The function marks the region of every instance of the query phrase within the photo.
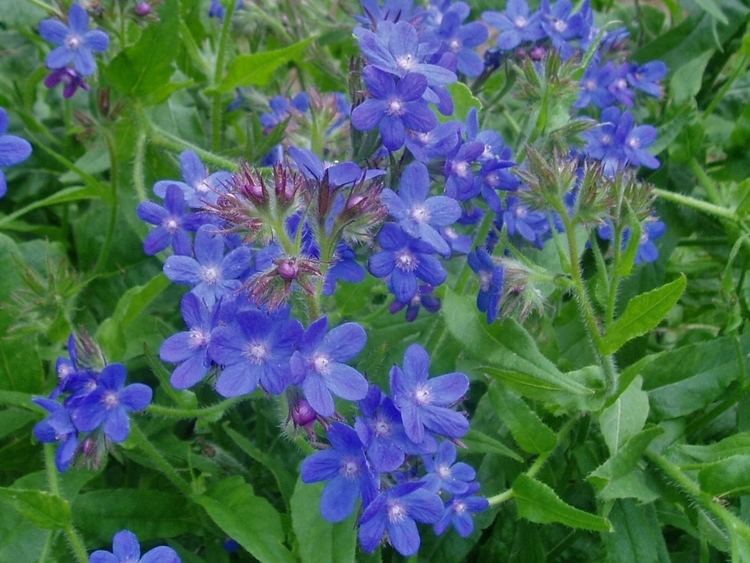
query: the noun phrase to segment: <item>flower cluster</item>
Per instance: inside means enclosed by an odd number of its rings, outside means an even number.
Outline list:
[[[44,83],[49,88],[53,88],[62,82],[64,86],[63,94],[66,99],[73,96],[78,88],[89,89],[84,79],[96,72],[96,63],[93,54],[106,51],[109,45],[109,37],[104,31],[97,29],[89,30],[89,16],[85,8],[79,4],[75,3],[70,6],[67,24],[55,19],[47,19],[40,22],[39,29],[40,36],[56,47],[47,55],[46,64],[51,71]]]
[[[468,431],[468,420],[454,408],[464,398],[469,386],[468,378],[463,373],[452,373],[432,378],[429,374],[429,356],[422,346],[412,345],[407,349],[402,367],[393,366],[390,375],[391,397],[372,384],[358,404],[359,411],[353,427],[336,421],[326,429],[330,447],[309,456],[302,464],[302,480],[308,483],[326,481],[321,500],[320,510],[323,517],[332,522],[342,521],[354,512],[358,499],[363,507],[358,523],[360,543],[365,551],[374,551],[385,537],[401,555],[410,556],[418,551],[421,539],[415,522],[433,524],[436,533],[441,534],[451,525],[464,537],[470,535],[474,527],[472,514],[488,509],[487,500],[477,494],[476,471],[464,462],[456,462],[457,451],[454,443]]]
[[[48,416],[34,427],[34,435],[41,443],[58,443],[55,459],[58,470],[63,473],[72,465],[77,455],[82,455],[88,465],[98,466],[111,443],[120,443],[127,439],[130,432],[130,413],[144,410],[151,403],[152,395],[151,387],[138,383],[126,385],[127,373],[125,367],[119,363],[106,364],[100,350],[88,338],[72,335],[68,341],[68,358],[60,357],[55,365],[59,383],[48,398],[34,397],[34,402],[48,412]]]
[[[31,145],[23,138],[13,135],[6,134],[9,123],[8,116],[4,108],[0,108],[0,198],[4,197],[7,192],[7,184],[5,176],[2,169],[22,162],[28,158],[32,151]]]
[[[181,560],[177,553],[171,548],[166,546],[161,546],[153,548],[141,556],[141,551],[138,539],[133,533],[128,530],[121,530],[113,536],[112,545],[112,551],[98,550],[92,553],[89,559],[89,563],[180,563]]]

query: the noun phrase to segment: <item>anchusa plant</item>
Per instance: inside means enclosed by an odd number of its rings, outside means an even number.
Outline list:
[[[265,3],[230,0],[141,0],[68,2],[35,0],[6,11],[0,31],[6,54],[0,60],[0,198],[0,251],[4,266],[0,289],[0,447],[7,462],[0,467],[0,560],[124,563],[265,561],[592,561],[748,559],[750,528],[743,502],[748,487],[746,358],[748,214],[747,7],[737,2],[693,2],[683,6],[580,1],[333,0]]]

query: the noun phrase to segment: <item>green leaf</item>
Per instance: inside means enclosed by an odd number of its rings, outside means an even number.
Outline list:
[[[513,484],[512,488],[519,515],[533,522],[541,524],[559,523],[574,528],[605,532],[612,532],[612,526],[607,519],[597,515],[583,511],[564,502],[549,486],[522,473],[518,477]]]
[[[466,436],[462,437],[462,441],[466,445],[471,453],[489,453],[504,456],[519,462],[524,461],[520,455],[500,441],[486,434],[475,429],[471,429]]]
[[[251,486],[239,476],[224,479],[211,488],[205,495],[199,496],[195,499],[206,511],[210,518],[230,537],[237,541],[243,548],[257,559],[265,563],[290,563],[295,560],[284,544],[284,535],[279,514],[267,500],[254,494]]]
[[[304,563],[354,562],[356,545],[357,541],[355,519],[354,515],[341,522],[333,524],[323,519],[319,512],[320,498],[324,484],[306,484],[298,479],[291,501],[291,511],[292,525],[297,541],[299,559]]]
[[[699,484],[704,491],[715,496],[726,496],[750,493],[750,455],[734,455],[713,463],[701,469],[698,475]]]
[[[719,398],[727,387],[736,379],[739,373],[739,366],[734,337],[723,337],[712,340],[701,342],[647,357],[639,371],[643,379],[643,388],[648,392],[651,409],[658,418],[667,419],[686,415],[704,408]],[[750,346],[750,337],[742,337],[742,348],[746,355]]]
[[[683,445],[677,446],[680,451],[701,462],[714,462],[726,459],[732,456],[750,456],[750,432],[744,432],[732,435],[716,443],[708,445]]]
[[[513,319],[507,318],[488,325],[476,309],[474,301],[470,296],[461,296],[446,290],[446,296],[441,310],[450,333],[463,347],[466,353],[481,364],[481,370],[492,376],[519,393],[530,398],[565,405],[581,403],[595,395],[596,391],[566,376],[540,352],[531,336]]]
[[[218,90],[222,92],[228,92],[238,87],[253,86],[264,86],[268,84],[279,67],[293,61],[300,60],[307,52],[308,45],[316,38],[313,36],[279,49],[240,55],[234,58],[228,66],[227,74],[218,86]]]
[[[468,86],[462,82],[454,82],[447,87],[453,99],[454,111],[450,119],[456,119],[460,121],[465,121],[469,111],[473,108],[479,111],[482,107],[481,101],[475,97]]]
[[[99,489],[81,494],[73,501],[73,515],[76,526],[102,543],[109,543],[116,532],[122,529],[130,529],[143,541],[175,537],[193,531],[197,517],[196,512],[185,499],[176,493],[146,488],[134,489],[120,488],[122,489]]]
[[[623,313],[608,329],[601,346],[602,352],[609,354],[614,353],[630,340],[642,335],[656,327],[678,301],[685,289],[687,282],[685,277],[682,273],[677,279],[651,291],[639,295],[629,301]]]
[[[173,72],[173,62],[179,51],[179,8],[177,0],[166,0],[161,8],[158,21],[150,23],[137,42],[119,53],[105,70],[105,76],[114,87],[124,94],[141,98],[144,102],[149,94],[164,88]],[[157,103],[159,99],[149,99],[148,102]]]
[[[669,563],[670,559],[657,515],[656,510],[653,505],[642,505],[630,500],[621,500],[614,503],[609,515],[615,533],[601,535],[606,550],[607,558],[607,563],[631,563],[635,561],[639,563]]]
[[[695,0],[696,4],[697,4],[714,18],[726,26],[729,22],[727,18],[720,8],[714,0]]]
[[[709,61],[714,54],[714,50],[708,50],[690,61],[678,69],[673,75],[670,81],[673,103],[678,104],[684,103],[694,98],[700,90],[702,85],[704,72]]]
[[[530,453],[540,454],[553,450],[557,443],[557,437],[554,431],[546,425],[521,397],[509,391],[495,381],[489,386],[489,395],[498,417],[507,426],[513,437],[520,447]]]
[[[606,486],[609,482],[626,476],[634,469],[641,458],[644,451],[655,438],[664,432],[663,428],[656,426],[651,426],[628,439],[619,450],[606,461],[592,472],[587,478],[593,484],[599,488]]]
[[[599,417],[600,428],[605,441],[611,453],[615,454],[624,442],[642,430],[649,413],[649,401],[647,393],[641,389],[642,381],[640,377],[636,377],[631,384],[619,398],[602,412]]]
[[[60,497],[44,491],[3,487],[0,490],[0,501],[8,504],[38,527],[51,530],[64,528],[69,525],[71,517],[70,506],[66,500]]]

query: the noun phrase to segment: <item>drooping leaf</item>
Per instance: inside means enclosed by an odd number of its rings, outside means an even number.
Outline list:
[[[70,523],[71,513],[69,502],[61,497],[45,491],[28,489],[17,489],[3,486],[0,490],[0,502],[13,508],[38,527],[51,530],[64,528]]]
[[[522,473],[513,484],[512,488],[519,515],[533,522],[542,524],[559,523],[574,528],[596,531],[607,532],[612,531],[612,526],[606,518],[578,509],[566,503],[547,485]]]
[[[540,454],[550,451],[556,446],[557,437],[554,431],[546,425],[521,397],[509,391],[497,382],[493,382],[489,388],[489,394],[497,415],[506,425],[520,447],[530,453]]]
[[[701,469],[698,475],[698,480],[702,489],[710,494],[718,496],[726,496],[750,493],[750,455],[734,455],[710,464]]]

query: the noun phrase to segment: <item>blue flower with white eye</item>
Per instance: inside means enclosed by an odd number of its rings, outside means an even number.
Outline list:
[[[47,19],[40,22],[39,29],[40,35],[47,41],[57,46],[47,55],[46,64],[51,69],[60,69],[72,64],[76,71],[84,77],[95,73],[96,67],[93,53],[106,51],[110,42],[107,34],[100,30],[89,30],[89,16],[85,9],[78,4],[73,4],[70,8],[68,15],[68,26],[56,19]]]
[[[139,219],[156,226],[144,239],[144,251],[149,255],[154,255],[171,245],[177,255],[192,255],[192,242],[189,231],[195,231],[204,221],[202,217],[194,213],[188,213],[186,207],[184,193],[175,183],[167,188],[163,207],[151,201],[140,202],[136,211]]]
[[[500,49],[505,51],[514,49],[523,42],[533,42],[544,38],[545,33],[542,28],[539,13],[532,13],[526,0],[508,0],[504,12],[487,11],[482,14],[482,19],[488,24],[494,27],[499,31],[497,44]]]
[[[406,302],[412,299],[417,293],[418,278],[432,286],[440,285],[445,279],[447,275],[439,260],[434,254],[434,249],[429,244],[413,238],[406,234],[396,223],[385,223],[378,236],[378,241],[382,250],[371,256],[368,263],[370,272],[375,276],[383,278],[388,277],[388,285],[390,290],[399,301]]]
[[[482,312],[486,313],[488,323],[494,322],[498,316],[503,289],[504,281],[504,271],[501,265],[495,263],[492,257],[488,252],[481,248],[477,248],[467,256],[468,263],[472,270],[479,276],[480,284],[480,288],[477,298],[477,308]]]
[[[29,157],[32,151],[31,145],[24,139],[20,137],[6,134],[9,122],[6,111],[0,107],[0,199],[7,193],[7,183],[2,169],[8,166],[14,165],[24,161]]]
[[[468,377],[464,373],[456,372],[429,379],[429,369],[430,359],[426,350],[418,344],[413,344],[407,350],[404,357],[403,368],[394,365],[390,373],[390,385],[394,403],[401,414],[407,436],[416,444],[422,443],[428,431],[451,438],[461,438],[469,429],[467,418],[451,408],[463,398],[469,387]]]
[[[451,524],[461,537],[468,537],[474,531],[474,524],[472,516],[477,513],[485,511],[489,508],[489,503],[487,499],[475,494],[479,488],[478,483],[473,483],[466,494],[454,497],[446,503],[444,513],[434,526],[434,530],[437,535],[442,535]]]
[[[79,432],[91,432],[100,428],[109,439],[116,443],[122,442],[128,437],[130,429],[129,413],[143,410],[150,404],[153,394],[151,388],[143,384],[136,383],[125,386],[127,374],[125,367],[121,364],[111,364],[106,366],[96,379],[96,387],[76,404],[71,413],[71,419]]]
[[[232,178],[231,173],[224,171],[219,171],[211,174],[197,155],[191,151],[184,151],[179,155],[182,180],[164,180],[156,182],[153,188],[155,194],[164,199],[169,186],[176,185],[183,191],[187,204],[195,209],[215,204],[220,194],[224,193]]]
[[[353,126],[358,130],[367,131],[378,128],[385,147],[391,151],[399,150],[404,144],[407,129],[422,132],[431,131],[437,124],[437,119],[422,96],[427,88],[427,81],[423,75],[410,73],[397,80],[391,75],[372,66],[367,66],[362,72],[363,79],[371,96],[352,111],[351,120]]]
[[[335,407],[332,394],[351,401],[359,401],[367,395],[368,383],[362,374],[347,363],[362,351],[367,341],[367,335],[363,328],[356,323],[345,323],[327,331],[327,317],[323,317],[310,325],[300,340],[298,350],[291,356],[290,367],[294,383],[301,385],[308,403],[320,415],[329,417],[334,414]]]
[[[177,553],[171,548],[167,546],[161,546],[153,548],[141,556],[141,551],[138,539],[133,533],[128,530],[122,530],[114,536],[113,541],[112,552],[101,550],[97,550],[90,555],[89,563],[180,563],[181,561]]]
[[[301,478],[304,483],[327,482],[321,497],[320,512],[328,522],[339,522],[345,519],[353,512],[357,500],[361,498],[363,506],[367,506],[377,494],[377,482],[365,456],[363,445],[354,429],[337,421],[328,430],[327,436],[332,448],[312,454],[304,460],[301,467]]]
[[[58,443],[55,458],[55,463],[59,472],[64,472],[71,466],[78,447],[78,433],[70,417],[70,413],[64,406],[53,400],[39,397],[34,397],[33,402],[48,411],[49,415],[42,421],[36,424],[33,430],[34,435],[40,443]]]
[[[291,382],[290,359],[297,347],[303,331],[299,321],[285,319],[279,315],[271,315],[257,311],[249,310],[237,313],[234,317],[236,322],[216,328],[212,333],[208,351],[210,358],[223,368],[216,381],[216,391],[224,397],[233,397],[251,393],[260,385],[267,393],[280,394]]]
[[[420,162],[415,161],[406,167],[401,176],[398,194],[389,189],[382,190],[381,198],[391,214],[407,234],[428,244],[436,251],[445,256],[449,255],[451,250],[449,245],[440,234],[438,229],[455,223],[461,217],[461,208],[457,201],[447,196],[438,196],[428,197],[431,183],[427,167]]]
[[[424,456],[425,467],[427,474],[423,479],[427,488],[435,492],[445,491],[454,495],[467,493],[471,483],[476,477],[476,471],[470,466],[463,462],[456,462],[457,452],[455,445],[449,441],[443,441],[434,456]]]
[[[371,552],[376,549],[386,534],[388,541],[402,556],[408,557],[417,553],[421,544],[416,522],[437,523],[444,511],[444,505],[439,496],[419,483],[410,482],[398,485],[379,494],[377,498],[368,505],[359,520],[359,539],[364,551]]]

